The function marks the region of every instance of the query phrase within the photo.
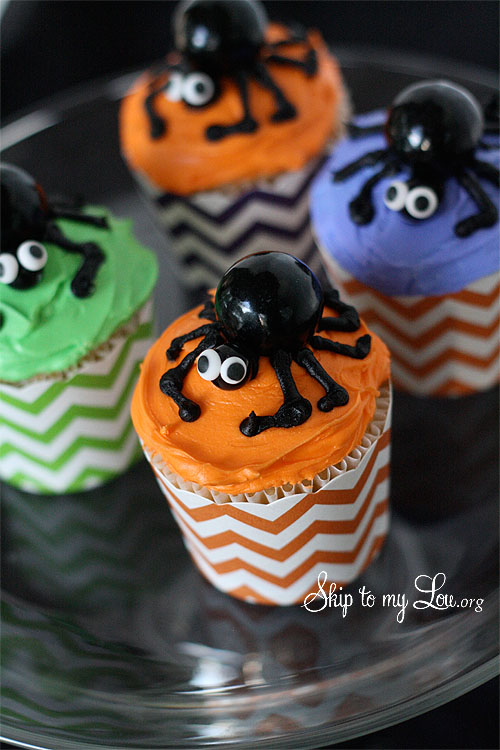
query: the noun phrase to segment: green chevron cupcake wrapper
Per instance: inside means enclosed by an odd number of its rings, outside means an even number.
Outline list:
[[[22,385],[0,384],[0,477],[23,490],[42,493],[62,493],[91,489],[121,473],[142,455],[129,415],[130,402],[140,364],[152,342],[152,303],[150,299],[132,318],[129,324],[125,325],[104,344],[82,360],[78,366],[57,375],[31,380]]]

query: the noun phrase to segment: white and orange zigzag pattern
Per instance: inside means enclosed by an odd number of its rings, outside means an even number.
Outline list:
[[[345,584],[354,579],[375,557],[382,545],[388,530],[389,518],[388,500],[389,492],[390,429],[386,429],[366,453],[356,468],[348,471],[332,480],[335,488],[285,497],[265,505],[243,502],[219,504],[198,495],[174,487],[160,472],[156,471],[158,482],[182,531],[185,543],[194,561],[204,576],[216,587],[238,598],[251,602],[285,605],[302,602],[307,594],[317,590],[318,573],[325,570],[329,581]]]
[[[352,303],[365,321],[389,346],[391,353],[391,372],[394,385],[399,389],[422,395],[445,396],[460,396],[494,386],[500,378],[500,273],[495,273],[472,283],[460,292],[438,296],[402,296],[388,297],[359,282],[343,269],[324,250],[323,257],[326,268],[343,299]]]
[[[322,157],[314,160],[301,170],[284,174],[271,181],[262,181],[243,193],[216,191],[201,192],[187,198],[167,193],[163,195],[141,175],[136,175],[141,187],[150,195],[160,223],[168,235],[171,248],[182,265],[182,281],[188,288],[217,286],[221,276],[232,263],[250,253],[268,250],[286,251],[308,263],[315,271],[319,271],[321,263],[311,231],[309,216],[309,185],[325,159]]]

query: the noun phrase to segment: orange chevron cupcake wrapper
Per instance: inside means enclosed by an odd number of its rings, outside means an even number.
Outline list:
[[[230,495],[214,497],[200,486],[195,492],[193,483],[184,483],[168,471],[163,463],[145,452],[182,533],[185,544],[200,572],[218,589],[245,601],[273,605],[302,604],[306,595],[317,591],[319,574],[325,571],[329,582],[345,585],[357,577],[376,556],[383,544],[389,525],[389,488],[391,393],[388,385],[381,389],[375,414],[360,445],[334,467],[330,467],[310,481],[282,490],[278,499],[268,501],[276,492],[247,495],[244,501],[233,502]]]
[[[328,273],[344,300],[354,305],[368,326],[385,341],[391,351],[391,373],[394,386],[400,390],[424,396],[457,397],[493,387],[500,379],[500,273],[496,272],[473,282],[460,292],[438,296],[387,296],[359,282],[325,251],[321,252]]]

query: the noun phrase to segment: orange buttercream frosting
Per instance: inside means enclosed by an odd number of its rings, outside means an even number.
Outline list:
[[[268,357],[260,357],[258,375],[238,390],[224,391],[200,377],[195,366],[191,368],[184,382],[183,393],[201,406],[201,416],[194,422],[183,422],[178,415],[178,408],[172,400],[161,392],[159,382],[162,374],[179,363],[184,356],[195,348],[199,340],[187,342],[176,362],[168,362],[165,353],[173,338],[184,334],[200,326],[199,307],[182,316],[169,326],[150,350],[144,362],[132,402],[132,417],[134,425],[146,448],[154,455],[159,455],[171,470],[183,479],[197,483],[209,489],[234,495],[243,492],[253,492],[311,479],[326,467],[337,463],[359,444],[374,414],[379,388],[389,377],[389,353],[384,343],[373,332],[370,352],[365,359],[357,360],[325,351],[314,351],[315,356],[328,373],[349,392],[349,403],[326,413],[319,411],[316,403],[326,392],[300,365],[292,363],[292,373],[299,392],[310,400],[313,408],[310,418],[300,426],[288,428],[271,428],[253,437],[247,437],[240,432],[239,425],[253,410],[258,415],[274,414],[283,402],[283,394]],[[354,333],[322,331],[321,335],[343,343],[354,345],[357,338],[370,331],[362,322],[360,328]],[[325,307],[325,315],[337,315]]]
[[[228,125],[238,121],[243,113],[240,95],[234,82],[229,79],[223,79],[221,96],[212,104],[200,109],[192,109],[182,101],[171,101],[161,93],[155,99],[155,110],[167,122],[166,132],[157,140],[150,138],[150,125],[144,105],[153,76],[148,72],[138,80],[122,103],[120,115],[120,134],[123,153],[131,168],[141,173],[158,188],[178,194],[186,195],[244,181],[273,177],[283,172],[301,169],[308,161],[321,153],[330,138],[339,130],[345,96],[338,64],[329,52],[318,31],[310,31],[307,37],[317,53],[318,69],[315,75],[307,77],[302,71],[274,63],[268,64],[273,77],[297,110],[297,117],[275,124],[270,118],[277,107],[273,95],[251,79],[249,86],[249,96],[252,114],[259,126],[254,133],[228,136],[218,141],[210,141],[205,134],[206,127],[216,124]],[[269,42],[286,38],[288,31],[282,26],[270,24],[266,37]],[[287,55],[300,57],[304,49],[299,44],[287,47]]]

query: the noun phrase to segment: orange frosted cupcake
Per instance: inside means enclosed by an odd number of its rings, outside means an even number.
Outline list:
[[[121,150],[131,170],[153,201],[159,221],[167,233],[183,267],[183,280],[192,288],[214,285],[230,262],[246,254],[249,250],[282,249],[283,243],[302,259],[310,259],[314,246],[309,225],[307,194],[310,182],[322,164],[328,146],[339,134],[346,109],[346,97],[338,65],[318,33],[268,23],[262,5],[254,0],[193,0],[179,4],[174,19],[175,49],[158,68],[142,75],[123,101],[120,114]]]
[[[244,600],[278,604],[298,603],[317,589],[318,575],[341,585],[353,580],[377,554],[387,533],[390,414],[389,355],[382,341],[369,332],[352,307],[341,302],[336,291],[323,292],[314,273],[301,261],[286,253],[262,252],[248,256],[230,267],[204,306],[193,309],[171,324],[147,354],[132,402],[132,418],[147,456],[183,533],[185,543],[200,571],[218,588]]]

